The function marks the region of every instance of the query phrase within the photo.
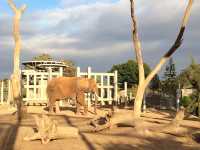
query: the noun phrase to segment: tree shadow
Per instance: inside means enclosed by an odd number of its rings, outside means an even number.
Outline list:
[[[5,116],[0,115],[2,116],[1,117],[0,122],[0,136],[1,134],[0,139],[0,149],[3,150],[13,150],[14,148],[15,143],[17,135],[20,122],[21,121],[16,121],[18,120],[16,114],[15,117],[16,118],[14,122],[10,123],[9,119],[7,120],[1,120],[1,119],[5,117]],[[7,114],[6,117],[9,117]]]
[[[159,120],[167,121],[168,122],[172,120],[174,118],[168,118],[170,119],[166,118],[161,118],[155,117],[151,117],[147,116],[149,117],[145,116],[142,116],[142,118],[152,119]],[[146,120],[145,119],[145,121],[146,121]]]
[[[32,115],[27,114],[22,118],[19,121],[17,114],[13,115],[0,115],[0,150],[11,150],[18,149],[18,145],[17,145],[20,139],[17,139],[21,137],[20,133],[21,134],[20,128],[23,127],[30,127],[34,129],[36,126],[35,122],[33,121],[33,117],[30,116]]]
[[[108,144],[102,147],[104,147],[104,150],[132,150],[139,149],[137,147],[130,144],[117,144],[112,143]]]
[[[200,118],[195,117],[194,119],[194,117],[192,118],[188,117],[184,120],[195,121],[200,122]]]
[[[145,120],[145,122],[153,123],[158,124],[164,124],[162,125],[167,124],[159,121],[149,120]]]
[[[79,130],[79,134],[81,138],[87,146],[88,150],[96,150],[94,146],[93,145],[85,135],[82,131]],[[68,116],[63,115],[63,117],[70,126],[78,128],[79,127],[74,124],[72,122]]]
[[[76,113],[76,107],[63,106],[61,107],[60,108],[61,111],[65,111],[68,110],[73,112]]]
[[[123,131],[122,127],[117,129],[111,129],[109,130],[96,133],[88,133],[84,131],[80,130],[79,129],[79,134],[81,139],[85,144],[86,145],[88,150],[95,150],[96,148],[96,144],[98,144],[96,140],[91,139],[90,135],[96,136],[94,137],[97,138],[103,138],[109,136],[109,139],[116,139],[116,142],[115,140],[111,140],[110,142],[103,143],[100,145],[102,149],[109,150],[115,149],[116,150],[150,150],[148,149],[157,150],[161,150],[159,149],[166,150],[195,150],[200,149],[200,147],[196,146],[197,145],[190,146],[184,142],[184,143],[177,140],[177,136],[173,135],[170,135],[163,133],[160,134],[165,135],[164,139],[163,136],[139,136],[135,133],[134,132],[134,128],[126,129]],[[12,123],[9,123],[9,119],[5,116],[4,118],[0,118],[0,140],[0,150],[14,150],[15,146],[15,142],[19,131],[19,127],[23,126],[34,127],[35,123],[32,117],[30,116],[35,114],[29,114],[27,118],[23,119],[19,122],[16,121]],[[81,129],[82,124],[83,125],[87,126],[86,122],[89,122],[88,118],[78,118],[73,116],[71,117],[64,115],[48,115],[59,121],[59,123],[61,122],[66,125],[66,123],[71,126]],[[200,137],[199,133],[197,134],[193,134],[193,140],[197,142],[198,143],[200,139]],[[129,141],[119,141],[117,140],[121,138],[127,138],[131,140]],[[139,141],[139,143],[133,141],[135,140]],[[187,126],[181,126],[183,127],[190,128]],[[195,129],[191,128],[191,130],[196,130],[196,127]],[[4,126],[8,127],[5,130]]]
[[[148,108],[146,113],[153,113],[164,116],[166,118],[174,118],[175,114],[176,116],[176,111],[168,109],[161,109],[149,108],[149,111]]]
[[[128,137],[133,140],[135,138],[140,141],[139,142],[127,143],[124,140],[123,143],[115,142],[110,142],[104,145],[103,144],[103,149],[106,150],[114,150],[112,149],[119,150],[196,150],[200,149],[200,145],[196,144],[194,145],[190,143],[184,143],[176,139],[177,137],[173,135],[168,135],[163,133],[163,135],[167,135],[165,136],[146,136],[145,138],[145,135],[130,135],[126,133],[127,134],[122,133],[124,134],[107,134],[107,136],[111,136],[114,138],[120,137],[123,136]],[[198,141],[199,139],[200,141],[200,134],[199,134],[196,136]],[[104,135],[103,133],[100,134]],[[198,142],[197,140],[196,142]]]
[[[200,132],[199,132],[192,134],[192,139],[198,143],[200,144]]]
[[[142,142],[135,144],[127,144],[121,143],[123,144],[117,143],[110,143],[103,146],[103,149],[106,150],[114,150],[112,149],[119,150],[196,150],[200,148],[199,146],[195,146],[191,147],[192,146],[182,144],[181,142],[175,141],[172,138],[168,137],[166,138],[161,139],[153,138],[145,138],[146,142]]]

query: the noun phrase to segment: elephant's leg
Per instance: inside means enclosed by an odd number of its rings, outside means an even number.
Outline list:
[[[49,112],[52,113],[54,113],[53,108],[53,106],[50,106],[49,108]]]
[[[76,114],[79,115],[81,114],[80,110],[81,110],[80,98],[80,94],[78,93],[76,93]]]
[[[60,109],[59,105],[59,101],[56,101],[55,106],[56,104],[56,113],[60,113],[61,112]]]
[[[84,108],[84,115],[87,115],[88,109],[88,105],[85,103],[83,104]]]
[[[80,112],[81,106],[79,102],[77,102],[76,105],[76,114],[79,115],[80,115]]]
[[[95,95],[94,110],[94,113],[96,116],[97,112],[97,96]]]
[[[80,99],[79,99],[82,106],[84,106],[84,115],[87,115],[88,110],[88,106],[85,102],[85,94],[86,93],[82,92],[80,94]]]
[[[54,113],[53,107],[54,108],[53,100],[51,99],[50,98],[49,102],[48,106],[49,104],[48,108],[49,106],[49,111],[50,113]]]
[[[78,92],[77,95],[77,112],[80,112],[80,107],[83,106],[84,106],[84,114],[87,114],[87,106],[85,104],[85,97],[84,92]]]

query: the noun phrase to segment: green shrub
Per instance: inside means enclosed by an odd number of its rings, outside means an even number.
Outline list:
[[[180,102],[180,105],[185,107],[186,109],[187,105],[188,107],[191,102],[191,97],[187,96],[186,96],[182,97],[182,98]]]

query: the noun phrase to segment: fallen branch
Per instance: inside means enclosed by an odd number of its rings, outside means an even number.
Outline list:
[[[136,127],[135,126],[135,122],[139,122],[134,120],[133,115],[132,113],[127,113],[127,111],[119,110],[114,110],[116,111],[111,111],[107,113],[103,116],[98,116],[93,119],[90,123],[90,125],[91,125],[95,128],[92,130],[96,132],[101,131],[108,128],[112,128],[119,125],[122,126]]]
[[[79,134],[78,135],[79,130],[78,129],[74,127],[64,126],[57,126],[57,121],[53,120],[47,116],[46,115],[42,115],[42,117],[34,116],[35,118],[37,129],[38,132],[34,132],[34,134],[33,135],[24,137],[24,140],[28,141],[37,140],[41,140],[42,144],[46,144],[51,140],[67,138],[77,138]]]
[[[151,135],[152,132],[166,133],[169,134],[181,136],[184,134],[182,133],[186,133],[188,132],[182,129],[180,131],[180,125],[184,118],[184,114],[185,110],[184,108],[179,108],[181,109],[177,112],[175,117],[169,124],[162,126],[154,128],[149,128],[145,121],[141,119],[137,119],[137,120],[134,118],[132,113],[129,113],[126,111],[121,110],[111,111],[107,113],[103,116],[99,116],[93,119],[90,123],[90,125],[94,127],[92,131],[94,132],[98,132],[103,130],[112,128],[116,126],[125,127],[132,127],[134,128],[134,132],[140,135]]]

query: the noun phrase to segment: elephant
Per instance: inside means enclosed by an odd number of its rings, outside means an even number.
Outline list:
[[[98,95],[97,97],[98,90],[96,82],[94,79],[85,78],[81,77],[59,77],[57,78],[53,78],[52,80],[48,81],[47,88],[47,94],[49,101],[49,108],[50,112],[53,112],[53,108],[57,101],[58,101],[65,98],[76,98],[77,110],[77,111],[75,112],[80,113],[80,106],[84,106],[84,113],[87,113],[87,106],[85,103],[85,93],[91,93],[95,94],[95,98],[94,111],[96,115],[96,107],[97,101]],[[57,111],[59,112],[60,110],[58,105],[56,105],[56,113]]]

